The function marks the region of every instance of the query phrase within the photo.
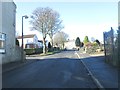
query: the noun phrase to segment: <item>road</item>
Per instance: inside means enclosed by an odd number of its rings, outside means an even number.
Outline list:
[[[8,72],[3,73],[3,78],[2,76],[3,82],[3,88],[92,88],[97,88],[95,84],[89,75],[86,69],[83,64],[82,64],[80,60],[75,53],[75,51],[62,51],[62,52],[52,55],[43,58],[39,57],[32,57],[28,58],[31,59],[31,58],[35,60],[33,63],[29,64],[26,65],[13,70]]]

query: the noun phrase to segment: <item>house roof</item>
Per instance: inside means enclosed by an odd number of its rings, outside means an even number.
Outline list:
[[[23,38],[32,38],[36,35],[34,34],[30,34],[28,35],[24,35]],[[22,36],[18,36],[17,39],[22,39]]]

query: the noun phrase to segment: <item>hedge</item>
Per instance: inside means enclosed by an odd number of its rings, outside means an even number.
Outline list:
[[[38,54],[43,53],[43,48],[35,48],[35,54]]]
[[[33,48],[29,49],[24,49],[24,50],[26,53],[26,55],[30,55],[35,53],[35,49]]]
[[[43,52],[43,48],[31,48],[29,49],[24,49],[24,50],[26,53],[26,55],[37,54],[39,54]]]

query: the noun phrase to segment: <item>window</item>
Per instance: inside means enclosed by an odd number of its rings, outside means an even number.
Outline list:
[[[0,33],[0,53],[5,53],[5,41],[6,35],[2,33]]]

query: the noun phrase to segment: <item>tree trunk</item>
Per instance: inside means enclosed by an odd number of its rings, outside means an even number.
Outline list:
[[[64,48],[64,43],[62,44],[63,46],[63,50]]]
[[[46,45],[45,38],[43,38],[43,54],[46,54]]]

